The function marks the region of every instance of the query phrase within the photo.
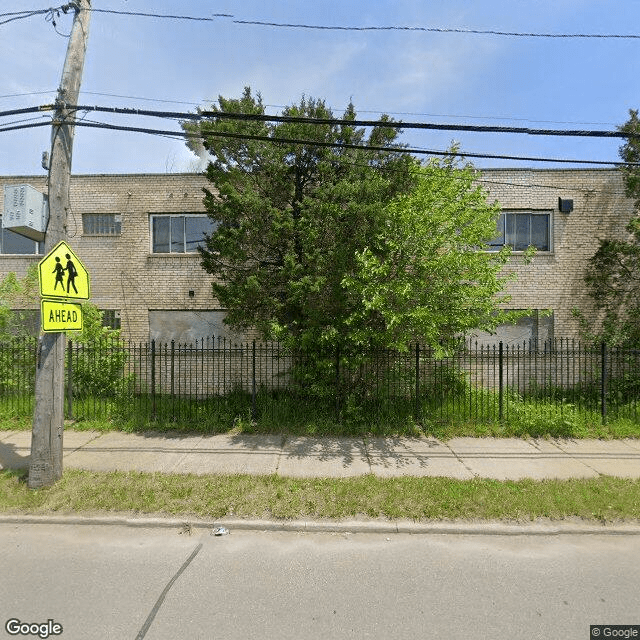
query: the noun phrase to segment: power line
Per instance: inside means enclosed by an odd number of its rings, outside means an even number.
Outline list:
[[[438,156],[455,156],[472,158],[554,163],[563,164],[579,164],[601,166],[617,166],[640,167],[640,163],[632,163],[616,161],[605,161],[559,158],[546,158],[527,156],[517,156],[497,154],[475,153],[457,151],[453,154],[449,151],[433,150],[405,147],[388,147],[373,145],[360,145],[345,143],[316,141],[290,138],[281,138],[232,133],[228,132],[208,132],[206,136],[234,139],[286,144],[303,145],[328,148],[338,148],[358,150]],[[142,133],[178,138],[184,138],[203,139],[203,135],[184,132],[125,126],[102,123],[93,123],[77,121],[76,126]]]
[[[44,119],[47,119],[47,122],[45,124],[49,125],[51,122],[47,116],[43,114],[38,117],[26,118],[21,119],[8,122],[2,124],[3,129],[8,126],[27,122],[31,122]]]
[[[0,22],[0,25],[6,24],[10,22],[28,18],[37,15],[45,15],[47,20],[52,22],[55,29],[56,26],[55,16],[59,16],[59,12],[61,11],[65,14],[72,9],[77,10],[78,8],[77,2],[69,2],[69,3],[56,7],[52,7],[43,9],[39,9],[16,12],[12,12],[0,14],[0,17],[12,16]]]
[[[20,93],[0,95],[0,99],[3,99],[17,97],[31,96],[36,95],[55,94],[57,90],[53,89],[48,91],[39,91]]]
[[[433,117],[444,118],[470,119],[483,120],[507,120],[538,123],[575,125],[608,126],[617,126],[618,123],[604,122],[569,121],[538,120],[529,118],[510,116],[492,116],[453,114],[436,114],[417,112],[405,112],[387,111],[383,109],[372,110],[358,109],[359,113],[387,113],[388,115]],[[84,95],[94,95],[108,97],[172,104],[184,104],[199,107],[202,103],[213,102],[212,98],[204,98],[198,102],[193,102],[184,100],[164,99],[99,92],[84,91],[80,92]],[[287,107],[287,105],[266,104],[265,107],[272,107],[282,109]],[[32,94],[13,94],[18,96]],[[7,97],[14,97],[12,96],[0,96],[0,98]],[[43,93],[53,93],[51,92],[40,92]]]
[[[490,120],[507,120],[538,123],[575,125],[608,126],[617,126],[618,123],[604,122],[566,121],[540,120],[528,118],[511,116],[486,116],[455,114],[436,114],[417,112],[401,112],[389,111],[382,109],[372,110],[358,109],[359,113],[387,113],[388,115],[434,117],[465,119]],[[84,91],[83,89],[82,94],[136,100],[150,102],[178,104],[184,104],[199,107],[202,103],[213,102],[212,98],[204,98],[198,102],[170,99],[155,98],[98,92]],[[287,107],[287,105],[266,104],[265,107],[270,107],[282,109]],[[30,94],[26,93],[24,94],[14,94],[15,96],[28,95],[37,95],[37,93]],[[13,96],[0,96],[0,99],[6,97],[14,97]],[[52,91],[39,93],[52,93]]]
[[[54,105],[42,105],[38,106],[8,110],[0,112],[0,117],[4,117],[16,115],[21,115],[29,113],[41,112],[46,111],[50,111],[54,109]]]
[[[197,106],[207,101],[206,99],[199,102],[192,102],[181,100],[176,100],[153,98],[108,93],[85,91],[84,90],[80,92],[84,95],[94,95],[106,97],[111,97],[144,101],[161,103],[182,104]],[[4,96],[0,96],[1,99]]]
[[[162,19],[168,19],[194,21],[208,21],[212,22],[221,17],[229,18],[234,16],[230,14],[216,13],[211,15],[211,17],[202,17],[182,15],[175,15],[152,13],[104,9],[91,8],[90,10],[93,12],[109,14],[124,15],[140,17],[148,17]]]
[[[600,34],[578,33],[552,33],[518,32],[461,28],[448,28],[413,26],[337,26],[302,24],[241,20],[232,20],[236,24],[264,26],[284,28],[319,30],[354,31],[398,31],[463,34],[507,36],[511,37],[565,39],[640,39],[640,34]]]
[[[45,13],[49,10],[37,10],[33,11],[28,11],[9,13],[5,14],[1,14],[0,17],[14,16],[0,22],[0,25],[6,24],[10,22],[28,18],[36,15]]]
[[[398,122],[334,119],[323,119],[283,116],[273,116],[217,112],[186,113],[182,112],[166,112],[128,108],[79,105],[65,105],[70,111],[99,112],[129,115],[138,115],[185,120],[194,120],[201,121],[208,117],[224,118],[240,120],[289,122],[322,125],[344,124],[350,126],[367,126],[376,127],[428,129],[462,131],[530,134],[535,135],[551,135],[632,138],[639,139],[640,135],[615,131],[538,130],[514,127],[482,127],[474,125],[443,125],[431,123],[406,123]],[[389,147],[283,138],[272,136],[257,136],[227,132],[207,132],[203,135],[186,132],[163,130],[139,127],[128,127],[97,122],[86,122],[78,121],[76,125],[151,134],[174,138],[200,138],[212,136],[269,142],[376,151],[391,151],[422,155],[450,155],[450,152],[403,147]],[[458,152],[460,157],[522,161],[599,165],[613,165],[636,166],[636,163],[629,163],[589,160],[508,155],[462,152]],[[34,107],[10,110],[0,112],[1,117],[53,110],[56,105],[43,105]],[[0,127],[0,132],[4,132],[44,125],[45,123]]]
[[[183,132],[157,130],[144,128],[126,127],[97,122],[77,121],[75,126],[83,126],[104,129],[144,133],[176,140],[188,138],[201,139],[202,135]],[[458,151],[455,155],[461,157],[471,157],[493,159],[509,159],[540,162],[570,162],[590,163],[609,166],[628,167],[640,166],[640,163],[609,162],[587,161],[558,160],[547,158],[532,158],[500,156],[485,154],[470,154]],[[552,184],[526,183],[498,180],[494,178],[482,177],[482,171],[493,171],[497,169],[487,168],[489,169],[478,169],[480,176],[474,178],[475,182],[491,185],[505,186],[532,189],[548,189],[556,191],[565,185]],[[625,190],[609,189],[594,189],[572,185],[570,190],[588,193],[608,193],[612,195],[625,196]],[[18,130],[50,126],[50,120],[45,122],[41,122],[0,128],[0,133]],[[446,156],[451,155],[451,151],[431,151],[422,149],[417,152],[424,154]],[[269,139],[267,141],[283,143],[296,142],[300,144],[317,145],[314,141],[302,141]],[[353,162],[344,158],[336,158],[338,162],[360,166],[365,166],[364,163]],[[408,153],[416,150],[401,148],[385,148],[384,151],[392,151]],[[389,167],[379,167],[385,171],[396,171],[396,169]],[[254,139],[250,136],[238,136],[232,137]],[[362,146],[364,150],[373,150],[373,148]],[[326,146],[339,146],[328,143]],[[233,136],[221,134],[225,137]],[[512,170],[511,166],[505,170]]]
[[[327,25],[296,23],[283,23],[267,21],[233,19],[232,24],[277,28],[331,31],[366,32],[416,32],[450,34],[482,35],[525,38],[560,39],[640,39],[640,34],[594,33],[567,33],[523,32],[488,29],[456,28],[394,25],[382,26],[359,26]],[[164,14],[107,9],[89,8],[93,12],[125,16],[203,22],[214,22],[221,18],[234,18],[233,14],[215,13],[210,16],[194,16],[178,14]],[[12,16],[0,22],[0,26],[16,20],[28,18],[35,15],[46,14],[51,18],[60,11],[66,14],[69,9],[77,8],[75,1],[55,8],[0,14],[0,17]]]
[[[109,107],[85,105],[67,105],[69,109],[80,111],[93,111],[126,115],[148,116],[171,119],[205,121],[209,118],[223,120],[269,122],[338,126],[379,127],[385,128],[486,133],[500,133],[523,134],[539,136],[551,136],[640,139],[640,134],[628,133],[617,130],[538,129],[527,127],[513,127],[503,126],[390,121],[380,120],[353,120],[338,118],[320,118],[234,113],[214,111],[200,111],[196,113],[182,112],[171,112],[122,107]]]
[[[233,114],[217,112],[204,112],[196,114],[181,112],[165,112],[116,107],[104,107],[81,105],[67,105],[68,109],[74,111],[94,111],[130,115],[141,115],[182,120],[201,120],[209,116],[221,117],[245,120],[270,120],[296,122],[302,122],[310,124],[345,124],[351,126],[376,126],[398,128],[414,128],[463,131],[514,133],[525,133],[537,135],[569,135],[603,137],[640,138],[639,134],[605,131],[533,130],[526,128],[502,127],[478,127],[474,125],[442,125],[430,123],[400,123],[381,121],[366,121],[335,119],[319,119],[282,116],[262,116],[247,114]],[[224,132],[206,132],[205,136],[213,136],[271,142],[277,142],[325,147],[360,149],[374,151],[387,151],[391,150],[420,155],[450,155],[450,152],[403,147],[392,148],[284,138],[269,136],[254,136]],[[459,156],[472,158],[561,163],[599,165],[622,165],[626,163],[589,160],[554,158],[461,152]],[[159,135],[175,138],[202,138],[202,134],[196,134],[139,127],[124,127],[97,122],[89,123],[79,121],[77,126],[86,126]],[[43,106],[0,112],[0,116],[23,114],[53,109],[55,105],[41,105]],[[21,127],[4,127],[0,132],[14,130]]]
[[[5,126],[0,128],[0,133],[25,129],[41,127],[46,126],[51,126],[51,121],[47,119],[47,121],[30,124],[24,124],[13,126]]]
[[[357,32],[394,31],[457,34],[485,35],[530,38],[572,39],[640,39],[640,34],[555,33],[505,31],[492,29],[486,30],[466,28],[455,28],[393,25],[387,26],[352,26],[270,22],[272,21],[245,20],[233,19],[232,23],[241,25],[254,26],[263,26],[275,28]],[[109,14],[165,19],[214,22],[218,18],[234,18],[233,14],[216,13],[208,17],[198,16],[151,13],[117,10],[90,8],[91,11]]]

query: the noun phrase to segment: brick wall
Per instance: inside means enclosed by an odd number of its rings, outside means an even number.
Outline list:
[[[593,308],[586,292],[583,280],[588,259],[596,252],[600,240],[606,238],[626,238],[624,228],[634,212],[632,202],[626,198],[620,173],[616,170],[550,169],[493,169],[483,171],[480,185],[487,189],[491,200],[498,200],[504,210],[548,210],[552,212],[551,252],[538,252],[531,264],[524,264],[522,257],[513,256],[507,269],[517,274],[517,280],[509,285],[506,291],[512,295],[512,300],[506,307],[517,309],[552,309],[554,316],[554,332],[556,337],[577,337],[579,326],[571,311],[574,307],[589,310],[595,319]],[[558,212],[558,197],[573,200],[574,210],[569,214]]]
[[[198,254],[152,254],[149,217],[155,213],[204,213],[202,188],[209,184],[200,174],[142,174],[137,175],[93,175],[73,176],[71,183],[71,211],[69,217],[68,242],[88,269],[91,279],[92,300],[99,308],[120,310],[123,334],[132,340],[145,341],[149,339],[149,310],[219,310],[219,303],[211,296],[211,277],[201,269]],[[506,209],[548,210],[552,212],[552,251],[537,254],[532,264],[525,265],[521,257],[514,256],[508,268],[518,275],[517,282],[510,284],[508,290],[512,297],[510,308],[552,309],[554,313],[555,336],[577,336],[578,326],[571,314],[572,307],[588,308],[589,304],[582,280],[587,260],[596,250],[600,239],[607,237],[624,237],[624,227],[632,213],[632,204],[625,196],[620,174],[614,170],[571,170],[491,169],[483,172],[478,182]],[[121,216],[121,236],[83,236],[82,213],[115,213]],[[0,277],[11,271],[23,276],[29,264],[37,263],[40,257],[1,255],[0,260]],[[0,188],[7,184],[29,184],[46,194],[45,176],[0,176]],[[575,208],[570,214],[558,213],[558,197],[573,199]]]
[[[92,302],[102,309],[120,310],[123,333],[132,340],[147,340],[149,336],[148,309],[206,310],[220,309],[211,292],[211,277],[202,271],[198,254],[153,254],[151,249],[150,216],[155,213],[204,213],[202,188],[207,185],[206,178],[197,174],[96,175],[74,176],[71,182],[71,210],[68,220],[68,243],[80,258],[90,274]],[[121,216],[121,236],[84,236],[82,232],[82,213],[115,213]],[[37,262],[40,258],[0,256],[0,275],[12,270],[23,276],[30,263]],[[46,186],[44,177],[0,177],[0,185],[27,183],[46,194]],[[195,293],[189,298],[189,290]]]

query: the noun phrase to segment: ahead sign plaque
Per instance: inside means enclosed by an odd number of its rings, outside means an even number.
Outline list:
[[[81,331],[83,327],[83,320],[82,305],[78,303],[42,299],[41,302],[41,308],[42,330],[45,332]]]

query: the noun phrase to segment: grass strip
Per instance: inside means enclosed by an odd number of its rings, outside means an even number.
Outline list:
[[[444,478],[381,478],[371,475],[345,479],[297,479],[278,476],[220,475],[175,475],[134,472],[97,472],[66,470],[62,479],[51,488],[28,490],[25,472],[0,471],[0,511],[6,513],[50,514],[127,512],[208,518],[235,517],[283,519],[341,519],[358,517],[424,520],[499,520],[526,521],[538,518],[559,519],[576,518],[606,522],[640,520],[640,480],[600,477],[594,479],[497,481],[488,479],[460,480]]]

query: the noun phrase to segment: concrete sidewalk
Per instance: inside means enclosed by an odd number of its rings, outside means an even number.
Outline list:
[[[407,476],[442,476],[461,479],[478,477],[502,480],[528,478],[585,478],[609,475],[630,478],[640,478],[640,439],[610,440],[538,440],[475,438],[457,438],[444,442],[431,438],[318,438],[269,435],[219,435],[127,434],[119,432],[83,432],[69,430],[64,433],[64,467],[101,471],[117,470],[170,473],[279,475],[293,477],[351,477],[370,473],[382,477]],[[0,469],[27,469],[30,452],[31,431],[0,431]]]

